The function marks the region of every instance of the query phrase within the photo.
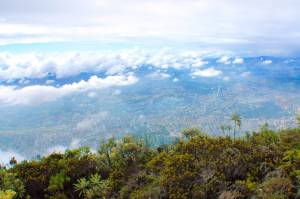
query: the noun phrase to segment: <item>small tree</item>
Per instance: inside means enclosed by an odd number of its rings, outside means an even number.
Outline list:
[[[231,116],[231,120],[235,123],[234,124],[233,139],[235,140],[236,134],[236,130],[237,126],[240,130],[241,125],[241,117],[236,113],[235,113]]]
[[[85,196],[90,186],[90,182],[84,178],[80,178],[82,179],[79,179],[75,185],[75,192],[76,190],[79,194],[79,196]]]
[[[17,164],[17,161],[15,157],[12,157],[9,162],[10,165],[13,166]]]
[[[226,126],[225,125],[221,125],[220,128],[222,132],[223,135],[226,135],[225,130],[226,130]]]
[[[296,117],[297,123],[300,128],[300,115],[299,113]]]
[[[110,183],[109,179],[105,180],[102,180],[100,176],[97,174],[92,174],[89,179],[83,178],[79,179],[75,185],[75,191],[77,191],[80,197],[82,197],[86,199],[105,198],[111,198],[109,197],[108,196],[109,192],[108,191],[110,187],[111,183]]]
[[[106,158],[107,163],[109,167],[112,167],[111,152],[112,154],[113,147],[114,149],[117,145],[116,141],[114,136],[113,136],[110,138],[105,142],[104,140],[100,141],[100,146],[98,150],[99,155],[100,154],[104,154]]]
[[[232,126],[230,125],[226,125],[225,128],[226,131],[228,131],[228,134],[229,136],[232,129]]]
[[[189,139],[194,137],[198,135],[206,135],[199,130],[200,129],[194,128],[190,128],[188,129],[184,129],[182,133],[182,136],[183,134],[184,138]]]
[[[232,128],[231,125],[224,125],[224,124],[220,126],[220,130],[221,130],[224,136],[226,136],[230,135],[230,132]]]

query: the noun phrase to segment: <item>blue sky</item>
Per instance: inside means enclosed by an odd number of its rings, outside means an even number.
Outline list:
[[[38,51],[71,50],[84,50],[88,48],[94,50],[104,48],[121,48],[125,46],[144,46],[152,48],[164,46],[178,48],[182,47],[199,48],[211,48],[230,51],[240,54],[251,55],[298,55],[300,48],[300,30],[299,15],[300,2],[296,0],[267,0],[263,1],[257,0],[248,1],[228,0],[145,0],[112,0],[108,1],[100,0],[57,0],[47,1],[29,0],[25,1],[15,0],[2,0],[0,4],[0,51],[19,51],[31,49]]]
[[[236,65],[235,61],[243,63],[243,58],[250,56],[272,56],[289,57],[298,56],[300,49],[300,1],[294,0],[254,0],[250,1],[230,0],[147,0],[49,0],[45,1],[35,0],[22,1],[18,0],[2,0],[0,4],[0,92],[0,102],[7,104],[25,104],[45,96],[59,96],[80,91],[111,86],[132,84],[138,82],[133,71],[138,67],[149,64],[158,68],[158,73],[163,74],[168,67],[189,68],[193,75],[215,77],[225,75],[203,61],[208,57],[214,57],[226,65],[231,64]],[[41,82],[52,75],[56,78],[69,78],[82,73],[89,73],[90,78],[67,85],[57,85],[57,83]],[[100,72],[106,73],[104,77],[93,76]],[[41,95],[42,91],[49,95]],[[21,96],[29,96],[27,99]],[[263,62],[269,60],[259,60]],[[38,81],[32,79],[42,79]]]

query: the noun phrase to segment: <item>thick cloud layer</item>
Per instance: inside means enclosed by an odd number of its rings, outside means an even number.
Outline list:
[[[128,75],[126,76],[109,76],[105,78],[100,78],[96,76],[92,76],[88,81],[82,81],[75,83],[70,84],[66,84],[61,87],[57,87],[41,85],[36,85],[24,87],[19,89],[12,86],[0,86],[0,101],[2,105],[16,105],[21,104],[25,105],[30,104],[36,104],[55,100],[61,97],[78,92],[81,92],[93,90],[102,89],[114,86],[124,86],[136,83],[139,80],[134,76]]]
[[[140,77],[137,73],[142,70],[149,70],[146,77],[154,80],[174,78],[174,82],[178,82],[178,78],[172,76],[171,71],[184,71],[188,73],[191,78],[208,78],[206,79],[221,77],[224,81],[229,79],[223,71],[235,66],[244,64],[244,59],[240,57],[218,56],[220,58],[215,58],[216,54],[212,54],[206,51],[176,51],[163,49],[158,51],[141,49],[131,49],[111,51],[93,52],[51,53],[40,53],[20,54],[0,53],[0,101],[1,105],[26,105],[53,101],[65,96],[80,92],[87,92],[87,96],[93,98],[96,90],[112,87],[132,85],[136,83]],[[257,61],[263,66],[272,64],[272,60],[266,59],[261,59]],[[89,74],[85,79],[81,77],[82,74]],[[65,80],[68,80],[66,84]]]
[[[208,1],[204,0],[156,0],[152,1],[140,0],[132,0],[126,1],[118,0],[89,0],[85,1],[75,0],[58,0],[46,1],[29,0],[25,1],[13,0],[2,0],[0,4],[0,45],[11,44],[62,41],[83,41],[140,42],[140,44],[162,45],[176,42],[194,46],[219,47],[250,54],[287,54],[299,51],[300,43],[300,26],[298,20],[300,16],[299,12],[300,2],[296,0],[261,0],[245,1],[227,0],[223,1],[215,0]]]
[[[45,77],[50,74],[52,74],[59,78],[74,76],[84,72],[94,73],[95,72],[104,72],[108,75],[122,74],[127,70],[133,70],[138,67],[145,65],[150,65],[157,68],[166,69],[170,67],[179,69],[180,68],[198,68],[208,63],[202,60],[202,56],[204,52],[190,52],[192,51],[177,53],[165,50],[155,51],[149,51],[138,49],[128,49],[130,50],[93,53],[72,53],[50,54],[16,54],[0,53],[0,80],[9,80],[27,78],[40,78]]]

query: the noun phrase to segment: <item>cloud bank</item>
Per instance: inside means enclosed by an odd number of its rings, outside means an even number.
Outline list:
[[[22,1],[16,0],[2,0],[0,4],[0,45],[11,44],[48,42],[67,41],[75,42],[80,41],[121,42],[136,44],[162,45],[176,43],[194,46],[199,43],[203,46],[223,48],[250,54],[256,53],[263,54],[270,54],[291,53],[299,51],[300,45],[300,37],[299,14],[300,2],[296,0],[264,0],[241,1],[229,0],[222,1],[216,0],[187,0],[183,1],[175,0],[155,0],[151,1],[141,0],[130,0],[126,1],[118,0],[89,0],[85,1],[75,0],[55,0],[44,2],[33,0]]]
[[[21,104],[22,105],[35,104],[52,101],[64,96],[72,94],[79,92],[83,92],[93,90],[103,89],[115,86],[125,86],[133,84],[139,80],[135,76],[131,75],[125,75],[123,76],[108,76],[104,78],[100,78],[96,76],[92,76],[89,80],[86,81],[82,80],[78,82],[70,84],[66,84],[60,87],[48,86],[42,85],[38,85],[28,86],[20,89],[12,86],[0,86],[0,103],[3,105],[17,105]]]
[[[240,57],[235,57],[231,55],[219,55],[213,54],[209,51],[185,50],[179,51],[175,51],[171,49],[151,50],[147,49],[133,48],[134,49],[94,52],[45,53],[14,54],[8,53],[0,53],[0,102],[2,106],[9,105],[28,105],[54,101],[60,98],[74,94],[81,93],[92,99],[98,96],[96,90],[99,90],[114,87],[119,87],[131,85],[137,83],[140,78],[149,78],[153,80],[161,80],[177,82],[179,78],[176,73],[181,72],[186,73],[193,78],[219,78],[229,82],[228,72],[232,70],[232,66],[243,65],[245,60]],[[266,60],[261,59],[256,62],[259,64],[272,64],[272,57]],[[117,95],[122,92],[118,89],[113,95]],[[249,73],[243,73],[242,77],[248,77]]]
[[[201,70],[197,70],[191,74],[194,76],[209,77],[213,77],[218,76],[222,74],[222,71],[214,69],[215,68],[206,68],[208,69]]]
[[[186,68],[198,68],[207,64],[207,61],[203,61],[202,56],[208,56],[207,52],[197,51],[192,51],[176,52],[165,50],[154,51],[138,49],[127,49],[129,50],[117,51],[112,51],[88,53],[80,52],[75,53],[45,54],[32,53],[28,54],[20,54],[0,53],[0,80],[10,80],[26,78],[41,78],[46,77],[50,74],[54,75],[58,78],[70,77],[85,72],[91,73],[104,72],[108,75],[112,75],[121,74],[127,71],[131,71],[141,66],[147,65],[161,69],[173,68],[177,69]]]

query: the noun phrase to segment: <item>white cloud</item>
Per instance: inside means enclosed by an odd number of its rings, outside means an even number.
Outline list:
[[[243,64],[244,63],[244,59],[242,58],[235,58],[233,62],[231,63],[236,64]]]
[[[128,50],[116,51],[110,51],[90,53],[76,52],[78,53],[42,54],[33,53],[29,54],[16,54],[0,53],[0,80],[7,80],[27,78],[40,78],[45,77],[49,74],[54,74],[58,78],[74,76],[84,72],[94,73],[99,72],[104,72],[108,75],[114,75],[121,74],[128,70],[132,71],[144,65],[153,66],[160,69],[175,68],[175,69],[188,68],[198,68],[208,63],[208,62],[202,60],[201,56],[205,56],[202,51],[188,52],[176,52],[169,50],[157,50],[159,51],[136,49],[126,49]]]
[[[245,72],[244,72],[240,75],[245,78],[250,76],[251,74],[251,72],[247,71]]]
[[[191,74],[194,76],[209,77],[213,77],[218,76],[222,74],[222,71],[214,69],[215,68],[206,68],[208,69],[201,70],[197,70]]]
[[[173,81],[174,82],[178,82],[180,80],[178,78],[174,78]]]
[[[229,0],[225,1],[213,0],[208,1],[202,0],[195,1],[191,0],[181,1],[163,0],[159,1],[131,0],[125,2],[121,0],[112,0],[108,1],[100,0],[73,1],[69,0],[60,1],[58,0],[46,1],[27,0],[26,4],[17,0],[0,1],[1,20],[0,37],[1,43],[13,43],[25,41],[38,42],[39,37],[49,41],[57,40],[72,41],[122,41],[126,40],[133,41],[147,40],[151,38],[148,43],[153,44],[153,41],[171,41],[196,43],[200,42],[209,46],[213,44],[230,46],[231,45],[241,46],[246,51],[252,48],[269,50],[276,46],[280,49],[288,50],[290,46],[299,49],[299,34],[300,28],[298,24],[300,2],[296,0],[277,1],[271,0],[260,1],[256,0],[244,2]],[[252,13],[247,16],[243,13]]]
[[[10,86],[0,86],[0,102],[5,105],[13,105],[20,104],[24,105],[31,104],[41,103],[55,100],[61,97],[77,92],[81,92],[88,91],[96,89],[102,89],[115,86],[125,86],[133,84],[139,80],[135,76],[131,75],[122,75],[124,76],[118,75],[120,76],[109,76],[104,78],[100,78],[95,76],[90,77],[90,79],[86,81],[82,80],[78,82],[70,84],[66,84],[60,87],[37,85],[29,86],[21,88],[18,88]]]
[[[170,75],[164,72],[157,71],[155,72],[154,72],[148,75],[150,78],[155,79],[166,79],[170,77]]]
[[[231,63],[230,57],[226,56],[221,57],[218,61],[217,59],[217,62],[228,65],[228,64],[232,64]]]
[[[267,65],[272,64],[272,60],[265,60],[264,59],[263,64]]]
[[[93,98],[97,97],[97,93],[95,92],[89,92],[87,95],[88,97]]]
[[[56,82],[53,80],[46,80],[45,84],[46,83],[48,85],[54,84]]]
[[[195,68],[202,67],[204,65],[208,64],[208,62],[207,61],[203,61],[201,58],[197,58],[197,59],[193,61],[195,62],[191,64],[191,67]]]

